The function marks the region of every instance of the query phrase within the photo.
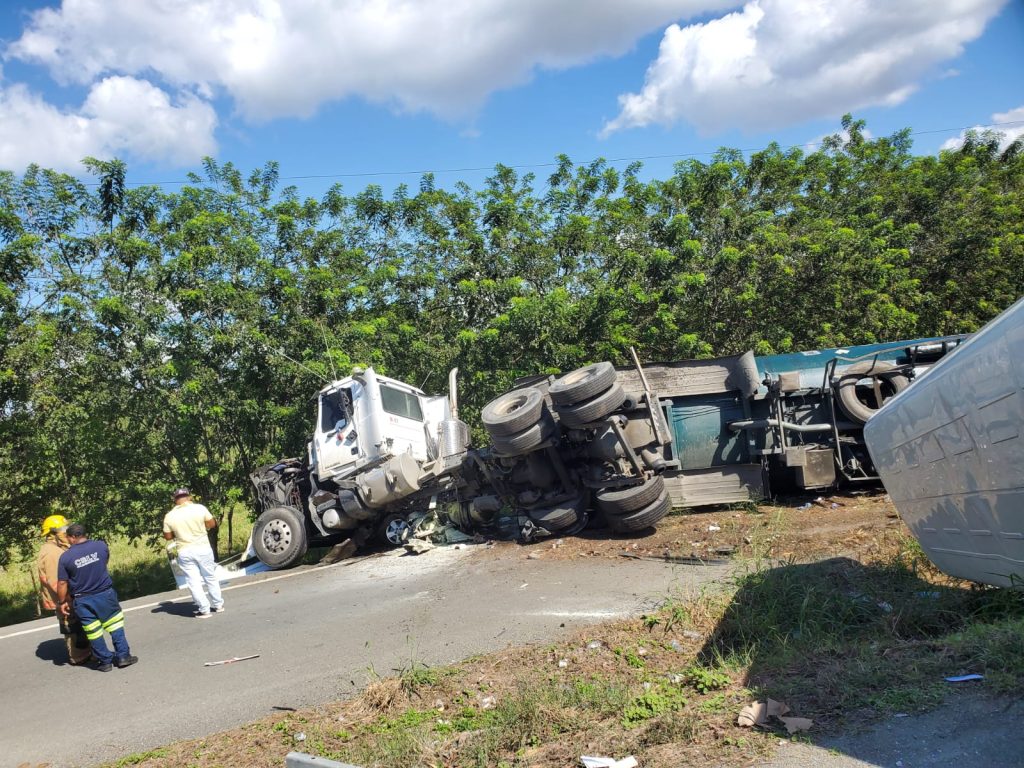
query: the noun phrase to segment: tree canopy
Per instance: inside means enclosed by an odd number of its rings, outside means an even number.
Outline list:
[[[361,364],[433,391],[443,389],[448,368],[459,366],[465,419],[520,375],[565,370],[603,358],[625,364],[630,345],[647,361],[702,357],[752,350],[762,354],[976,330],[1024,293],[1024,152],[1020,140],[1001,150],[998,134],[971,134],[962,148],[932,156],[913,156],[908,131],[872,140],[861,122],[846,117],[843,130],[813,152],[773,145],[749,156],[723,148],[707,162],[685,160],[666,179],[642,180],[638,163],[620,171],[602,160],[578,166],[562,155],[547,180],[499,164],[478,190],[461,183],[443,190],[428,173],[415,191],[401,185],[389,197],[372,185],[350,196],[338,185],[316,200],[281,185],[274,162],[249,173],[211,160],[178,191],[126,185],[124,162],[85,159],[96,184],[33,166],[22,175],[0,172],[0,561],[30,544],[39,519],[63,510],[100,532],[147,538],[157,532],[172,488],[187,483],[217,515],[249,497],[248,473],[263,463],[304,452],[316,393],[324,381]]]

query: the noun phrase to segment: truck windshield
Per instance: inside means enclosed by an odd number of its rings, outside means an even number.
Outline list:
[[[382,406],[386,412],[395,415],[419,421],[423,420],[420,404],[418,399],[415,395],[398,390],[385,385],[380,386]]]

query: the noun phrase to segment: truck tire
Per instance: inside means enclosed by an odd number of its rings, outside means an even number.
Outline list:
[[[842,371],[836,385],[836,392],[840,408],[852,421],[863,424],[873,415],[892,397],[909,386],[910,381],[894,364],[886,361],[866,361],[850,366]],[[879,379],[879,386],[883,402],[873,404],[862,401],[858,395],[857,383],[866,378]]]
[[[624,488],[597,490],[596,497],[598,507],[610,515],[620,515],[638,510],[649,505],[660,497],[664,491],[664,479],[659,474],[641,484]]]
[[[549,392],[553,403],[557,405],[573,405],[593,398],[609,389],[616,381],[617,373],[610,362],[599,362],[570,372],[562,376],[550,385]]]
[[[507,456],[520,456],[531,452],[550,438],[554,431],[554,425],[549,419],[544,418],[526,429],[516,434],[498,437],[493,435],[491,439],[493,448],[500,454]]]
[[[513,435],[521,432],[537,422],[541,418],[544,401],[542,393],[535,388],[530,387],[506,393],[496,398],[485,405],[481,413],[481,421],[492,438]]]
[[[581,499],[576,498],[550,508],[528,512],[528,516],[538,525],[553,533],[570,527],[576,523],[579,519]]]
[[[254,526],[252,534],[253,546],[260,561],[274,569],[290,567],[299,561],[305,554],[308,548],[308,540],[304,518],[300,512],[293,507],[287,506],[279,506],[268,509],[259,516]]]
[[[626,533],[641,531],[651,527],[664,518],[671,508],[672,504],[667,492],[663,492],[655,501],[639,510],[622,515],[607,514],[608,527],[615,532]]]
[[[614,384],[609,390],[589,400],[572,405],[558,407],[558,413],[563,424],[571,428],[577,428],[604,418],[619,408],[625,400],[625,394],[620,384]]]
[[[384,516],[375,528],[375,535],[379,543],[389,546],[396,547],[400,546],[406,542],[412,529],[404,515],[396,513],[391,513]]]

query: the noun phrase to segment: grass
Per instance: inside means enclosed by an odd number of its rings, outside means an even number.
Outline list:
[[[175,585],[162,542],[150,545],[140,540],[132,541],[115,535],[106,539],[111,553],[109,569],[120,598],[124,600],[174,589]],[[31,558],[14,560],[0,575],[0,626],[31,620],[41,616],[37,598],[36,561],[34,553]],[[220,541],[220,551],[239,552],[244,547],[251,529],[251,523],[238,524],[243,515],[236,515],[232,541],[229,547]]]

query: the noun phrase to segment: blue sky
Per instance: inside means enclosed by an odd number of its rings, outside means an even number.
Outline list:
[[[953,145],[966,127],[995,124],[1010,137],[1024,133],[1024,2],[1018,0],[649,0],[98,0],[4,3],[0,13],[0,168],[21,172],[29,162],[83,176],[82,156],[120,157],[129,163],[129,183],[166,182],[171,189],[207,155],[247,170],[276,159],[284,180],[315,196],[337,181],[353,194],[369,184],[417,186],[420,171],[433,170],[442,185],[464,180],[477,187],[487,170],[500,162],[545,177],[559,152],[581,163],[603,156],[623,168],[633,158],[644,158],[645,176],[667,176],[675,160],[690,156],[704,159],[719,146],[756,149],[772,142],[802,146],[836,130],[845,111],[865,120],[874,137],[911,127],[919,154]]]

